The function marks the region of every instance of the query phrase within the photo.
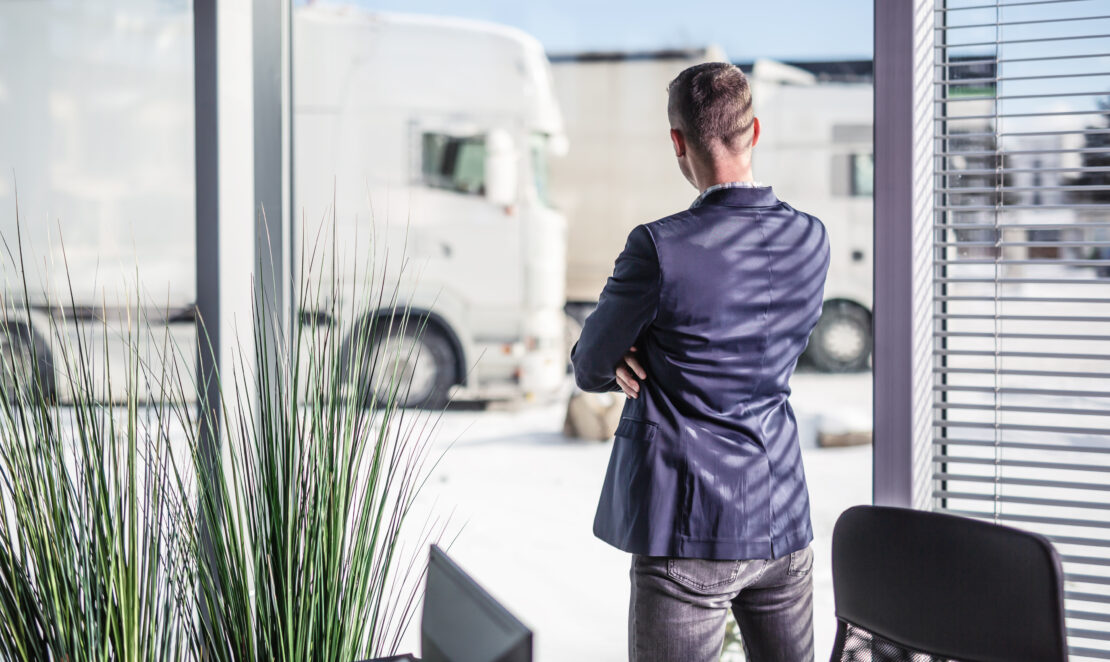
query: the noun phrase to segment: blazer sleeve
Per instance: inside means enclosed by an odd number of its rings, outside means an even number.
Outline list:
[[[661,271],[655,244],[647,228],[641,225],[633,229],[623,250],[616,260],[613,275],[608,278],[595,309],[586,319],[579,339],[571,351],[571,359],[578,387],[585,391],[602,392],[621,390],[615,379],[615,370],[622,358],[656,316],[660,297]]]

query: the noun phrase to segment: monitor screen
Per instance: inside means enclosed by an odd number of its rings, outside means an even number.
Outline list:
[[[437,545],[431,545],[421,627],[423,662],[532,662],[532,632],[495,600],[455,563]]]

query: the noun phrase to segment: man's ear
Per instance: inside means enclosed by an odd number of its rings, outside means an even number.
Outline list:
[[[685,139],[680,130],[672,128],[670,131],[670,135],[674,149],[676,157],[680,158],[686,155],[686,146]]]
[[[758,118],[753,117],[753,124],[751,146],[752,148],[756,145],[761,134],[761,130],[760,125]]]

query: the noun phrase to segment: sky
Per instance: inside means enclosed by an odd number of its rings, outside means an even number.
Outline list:
[[[731,61],[752,61],[757,58],[799,60],[870,59],[872,52],[872,28],[873,0],[787,0],[754,2],[750,0],[683,0],[664,2],[657,0],[411,0],[353,0],[358,5],[369,9],[438,14],[488,20],[519,27],[538,38],[550,54],[595,50],[646,50],[720,45]]]

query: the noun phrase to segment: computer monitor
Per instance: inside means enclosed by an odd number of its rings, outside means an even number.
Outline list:
[[[422,651],[422,662],[532,662],[532,632],[484,590],[437,546],[431,545],[421,627]]]

